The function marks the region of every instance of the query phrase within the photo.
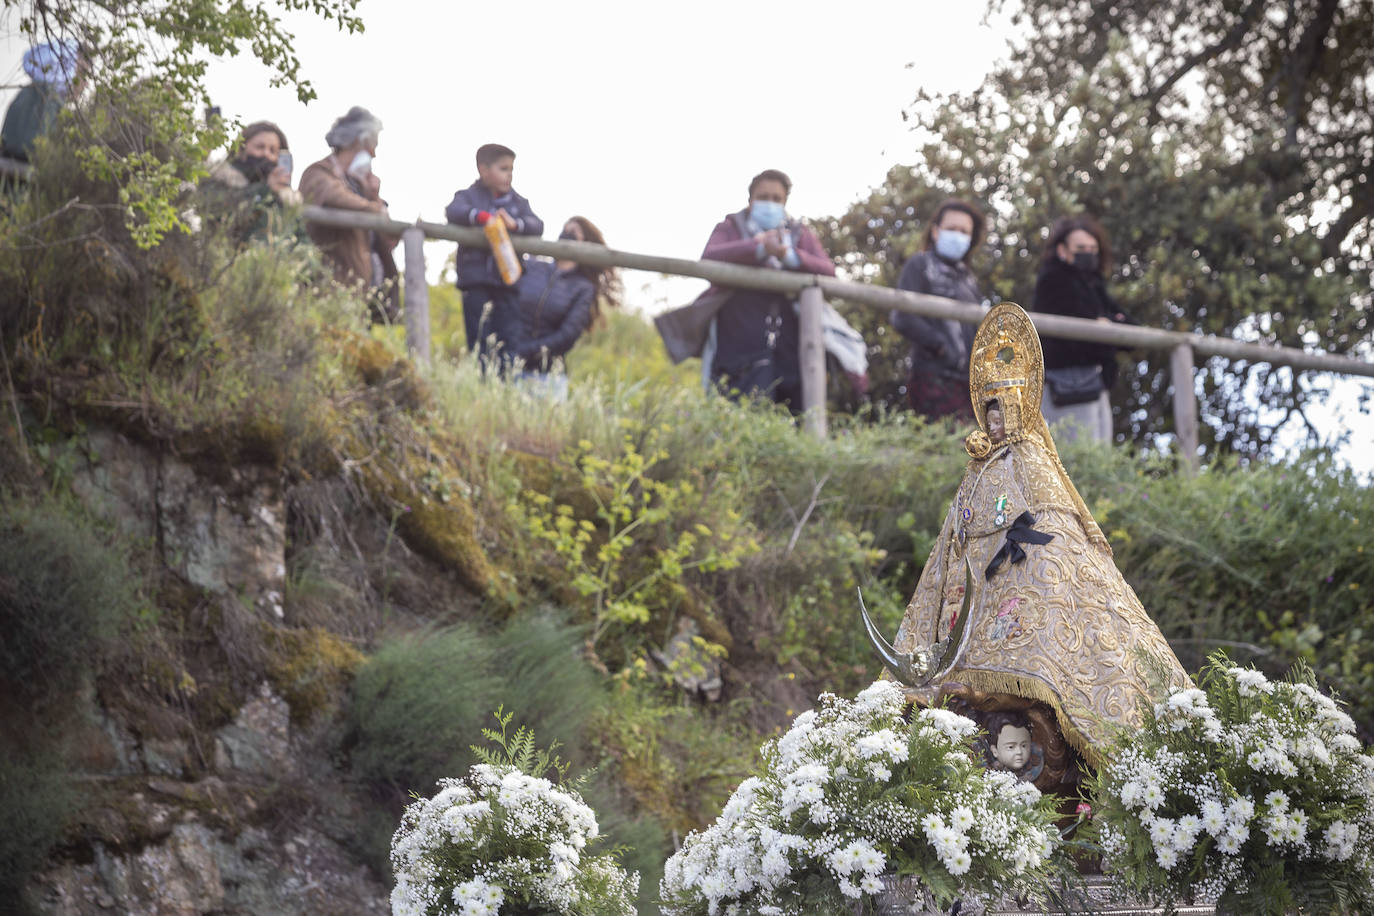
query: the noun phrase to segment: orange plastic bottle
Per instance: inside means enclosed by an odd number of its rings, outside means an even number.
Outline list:
[[[503,220],[494,214],[482,214],[486,217],[481,220],[484,232],[489,243],[499,271],[506,285],[514,285],[523,273],[520,259],[515,251]]]

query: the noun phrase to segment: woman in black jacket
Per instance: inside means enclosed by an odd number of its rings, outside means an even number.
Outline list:
[[[946,319],[931,318],[894,310],[889,319],[896,329],[912,343],[907,388],[912,409],[932,420],[947,416],[966,421],[974,420],[968,396],[968,361],[976,326]],[[897,285],[901,289],[972,303],[984,301],[968,262],[982,241],[985,221],[980,210],[968,201],[948,199],[939,206],[926,231],[924,249],[906,260]]]
[[[1033,310],[1092,320],[1134,324],[1105,289],[1105,273],[1110,267],[1110,245],[1105,231],[1091,216],[1064,217],[1055,223],[1045,247],[1032,303]],[[1109,392],[1116,379],[1116,347],[1108,344],[1042,337],[1046,381],[1042,396],[1042,413],[1051,426],[1067,420],[1075,421],[1056,430],[1056,437],[1073,441],[1081,431],[1097,441],[1112,442],[1113,430]]]
[[[499,334],[505,360],[518,360],[522,367],[521,378],[545,387],[555,398],[564,399],[567,393],[566,375],[561,372],[563,358],[581,336],[599,320],[601,302],[611,307],[619,305],[620,286],[615,269],[581,266],[572,260],[527,259],[516,289],[519,309]],[[606,245],[598,228],[583,216],[573,216],[564,226],[558,239]]]

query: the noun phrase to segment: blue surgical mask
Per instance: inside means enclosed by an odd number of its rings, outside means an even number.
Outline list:
[[[755,200],[750,204],[750,216],[753,222],[763,230],[774,230],[783,224],[785,217],[783,204],[775,201]]]
[[[942,257],[950,261],[960,261],[968,251],[972,240],[969,234],[941,227],[935,240],[935,250]]]

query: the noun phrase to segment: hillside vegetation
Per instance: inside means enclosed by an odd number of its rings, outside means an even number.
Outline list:
[[[405,361],[394,329],[366,329],[363,306],[327,283],[315,252],[286,239],[238,248],[211,229],[139,250],[125,229],[115,190],[87,180],[54,145],[40,161],[34,187],[11,203],[0,226],[5,411],[0,426],[0,802],[13,828],[0,838],[0,894],[14,894],[48,857],[80,859],[106,828],[91,812],[128,805],[129,785],[85,778],[100,765],[83,752],[83,735],[108,716],[143,738],[197,738],[223,726],[264,681],[283,697],[318,779],[287,777],[257,789],[252,813],[224,820],[224,831],[309,820],[340,837],[386,881],[386,847],[405,797],[467,767],[477,728],[500,703],[597,772],[590,795],[653,899],[656,871],[676,839],[710,819],[751,762],[757,744],[825,690],[851,695],[878,673],[857,619],[857,589],[882,627],[894,632],[964,466],[960,432],[900,414],[836,417],[829,440],[811,439],[782,411],[703,397],[690,367],[668,367],[649,325],[621,314],[571,354],[572,398],[560,405],[478,375],[462,357],[452,290],[434,290],[442,353],[428,369]],[[1374,517],[1374,491],[1318,453],[1276,466],[1217,462],[1196,476],[1180,475],[1169,460],[1084,444],[1062,450],[1069,470],[1113,545],[1119,565],[1190,668],[1218,643],[1276,672],[1302,657],[1351,702],[1367,736],[1374,726],[1374,649],[1362,633],[1374,624],[1374,562],[1365,547]],[[179,573],[166,530],[133,537],[73,486],[108,430],[229,487],[250,472],[279,486],[286,519],[286,585],[279,612],[211,592]],[[189,783],[216,766],[205,755],[186,764]]]

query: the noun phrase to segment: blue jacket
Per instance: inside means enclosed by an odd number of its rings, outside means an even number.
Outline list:
[[[546,372],[554,359],[567,353],[590,325],[596,292],[595,284],[577,269],[559,271],[554,261],[543,258],[532,258],[526,261],[524,273],[516,286],[518,302],[517,316],[507,329],[508,339],[502,341],[507,352],[523,361],[528,370]]]
[[[469,187],[457,192],[445,212],[448,223],[467,226],[478,226],[477,217],[479,212],[486,211],[494,215],[498,209],[504,209],[518,222],[513,234],[541,236],[544,228],[542,220],[533,213],[527,200],[512,189],[499,197],[495,197],[479,179]],[[481,285],[496,286],[505,285],[489,249],[459,245],[457,259],[457,285],[463,289]]]

